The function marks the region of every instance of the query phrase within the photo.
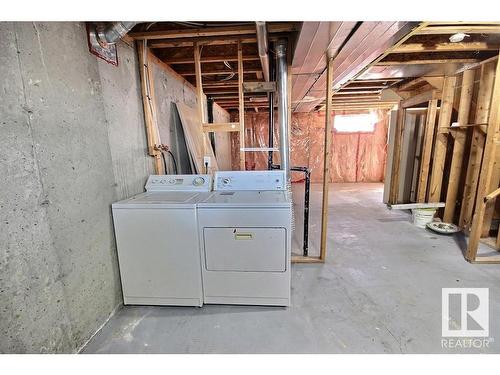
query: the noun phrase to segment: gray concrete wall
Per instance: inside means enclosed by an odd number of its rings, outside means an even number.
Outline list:
[[[74,352],[91,336],[122,301],[110,211],[110,203],[142,191],[145,179],[152,171],[152,160],[146,154],[144,125],[135,51],[122,43],[118,47],[120,64],[117,68],[99,60],[88,52],[85,27],[82,23],[0,23],[0,177],[0,352]]]

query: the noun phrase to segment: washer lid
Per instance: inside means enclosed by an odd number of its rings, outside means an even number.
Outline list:
[[[197,200],[195,198],[201,193],[195,192],[187,192],[163,191],[161,192],[146,192],[118,202],[114,203],[112,207],[117,208],[158,208],[174,206],[186,206],[186,208],[190,208],[194,206]]]
[[[199,208],[208,207],[269,207],[267,208],[276,207],[289,207],[292,205],[286,196],[286,192],[282,191],[216,191],[207,198],[198,204]]]

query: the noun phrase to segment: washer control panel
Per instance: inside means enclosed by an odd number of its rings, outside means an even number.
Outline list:
[[[273,191],[286,190],[285,173],[281,170],[274,170],[272,171],[219,171],[215,172],[214,183],[214,190],[219,191]]]
[[[206,192],[211,191],[212,183],[212,177],[209,175],[203,175],[196,174],[192,175],[150,175],[148,179],[145,187],[147,191],[195,191]]]

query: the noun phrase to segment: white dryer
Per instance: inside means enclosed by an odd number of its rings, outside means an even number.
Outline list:
[[[214,192],[206,199],[198,203],[198,216],[200,243],[202,254],[202,267],[204,303],[209,304],[275,305],[290,306],[291,280],[291,202],[286,191],[285,174],[281,171],[221,171],[214,174]]]
[[[169,305],[202,306],[203,302],[199,243],[197,233],[197,223],[196,204],[210,195],[212,181],[210,175],[151,175],[147,181],[146,192],[113,204],[112,208],[124,304],[141,305]]]

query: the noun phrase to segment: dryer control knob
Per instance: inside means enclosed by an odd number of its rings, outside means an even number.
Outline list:
[[[225,179],[224,177],[222,181],[224,185],[225,185],[229,184],[231,180],[229,179],[231,178],[226,177]]]

